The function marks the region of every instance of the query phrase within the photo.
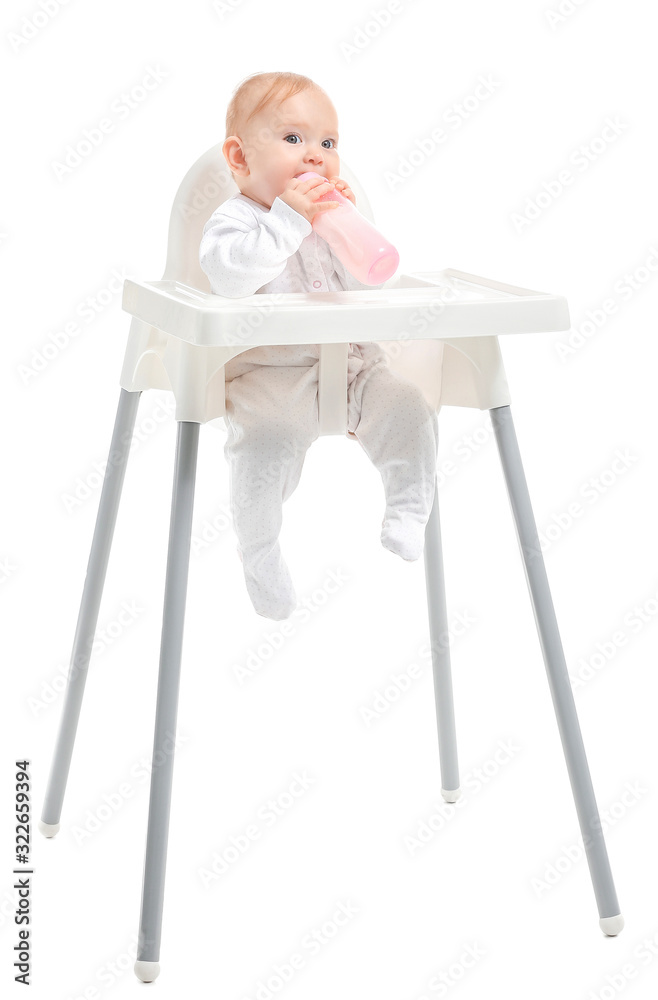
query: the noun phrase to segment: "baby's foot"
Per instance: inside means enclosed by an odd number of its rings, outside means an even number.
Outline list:
[[[288,618],[296,608],[297,598],[289,571],[277,544],[264,559],[252,566],[245,562],[245,557],[241,553],[247,590],[255,610],[258,614],[271,619],[280,620]]]
[[[417,517],[411,514],[402,515],[395,513],[384,519],[382,526],[381,543],[385,548],[408,561],[416,561],[424,551],[425,535],[425,522],[420,522]]]

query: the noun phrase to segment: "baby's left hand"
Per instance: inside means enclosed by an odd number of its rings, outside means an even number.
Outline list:
[[[344,180],[341,180],[339,176],[334,176],[327,179],[335,183],[335,189],[341,193],[345,197],[354,205],[356,205],[356,200],[352,191]]]

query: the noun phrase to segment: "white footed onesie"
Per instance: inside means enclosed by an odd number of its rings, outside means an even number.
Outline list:
[[[231,512],[250,600],[258,614],[277,620],[289,617],[298,603],[293,584],[279,545],[283,503],[297,487],[308,447],[319,436],[318,401],[319,344],[252,347],[233,358],[225,365],[227,438],[224,453],[229,467]],[[348,353],[347,430],[355,435],[382,478],[386,503],[381,533],[381,545],[407,560],[417,560],[423,551],[425,527],[433,504],[438,440],[437,416],[417,386],[390,370],[387,356],[376,343],[350,343]],[[230,297],[276,292],[372,289],[351,276],[306,219],[277,197],[269,210],[243,194],[236,194],[223,203],[205,224],[200,249],[200,263],[214,293]]]

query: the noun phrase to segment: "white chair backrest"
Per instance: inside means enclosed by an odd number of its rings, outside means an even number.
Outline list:
[[[199,263],[199,251],[204,225],[219,205],[233,195],[239,193],[239,189],[232,177],[222,151],[223,143],[219,143],[205,152],[187,172],[177,191],[170,217],[166,266],[163,280],[176,280],[205,292],[211,292],[210,284]],[[354,192],[360,212],[370,221],[374,222],[370,205],[357,180],[342,160],[340,173]]]

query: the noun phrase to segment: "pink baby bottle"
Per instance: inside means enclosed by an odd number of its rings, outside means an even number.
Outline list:
[[[355,207],[352,203],[334,188],[318,199],[318,201],[338,201],[341,207],[316,213],[312,223],[313,229],[329,244],[332,250],[348,271],[358,280],[365,284],[376,285],[388,280],[397,270],[399,263],[399,253]],[[296,175],[301,180],[322,176],[313,170]]]

